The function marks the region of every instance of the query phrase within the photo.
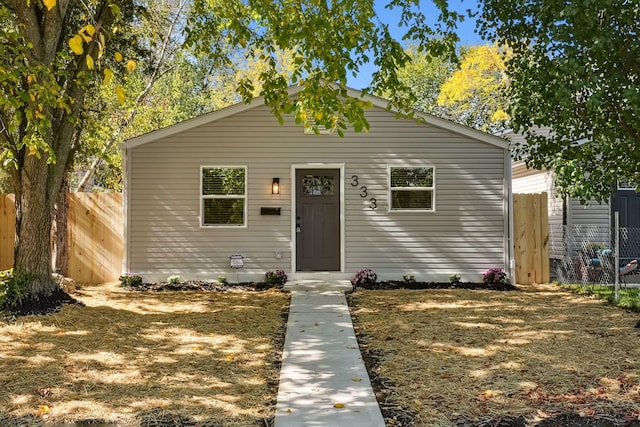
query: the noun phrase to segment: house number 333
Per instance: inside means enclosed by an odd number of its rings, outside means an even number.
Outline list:
[[[352,178],[351,186],[356,187],[360,186],[360,193],[360,197],[362,198],[366,198],[369,196],[367,188],[364,184],[361,187],[357,175],[352,175],[351,180]],[[369,205],[370,209],[375,210],[377,209],[377,201],[375,197],[371,197],[370,199],[369,197]]]

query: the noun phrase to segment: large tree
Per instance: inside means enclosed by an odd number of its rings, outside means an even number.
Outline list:
[[[437,101],[442,87],[455,70],[457,65],[453,57],[441,56],[433,56],[428,52],[421,52],[417,46],[409,46],[406,51],[411,60],[403,68],[399,70],[398,75],[401,81],[416,98],[413,107],[417,109],[434,115],[443,117],[447,115],[445,109],[439,106]],[[390,95],[382,93],[383,98]]]
[[[509,86],[509,80],[506,73],[504,58],[508,58],[509,50],[502,49],[495,45],[481,45],[462,48],[460,55],[459,67],[450,75],[442,85],[436,102],[442,109],[443,114],[450,120],[481,130],[489,132],[498,132],[508,126],[509,117],[506,111],[508,107],[508,99],[506,93]]]
[[[583,200],[606,200],[619,178],[628,178],[632,183],[640,184],[640,40],[640,7],[637,1],[619,0],[603,1],[581,0],[568,2],[563,0],[482,0],[479,27],[481,35],[507,45],[514,51],[507,65],[510,80],[511,122],[515,130],[528,135],[528,144],[516,147],[516,154],[533,167],[555,169],[556,183],[565,193]],[[551,129],[551,134],[547,136],[545,129]]]
[[[115,49],[118,40],[130,36],[130,24],[141,10],[139,1],[129,0],[0,0],[0,140],[3,166],[11,171],[16,200],[16,238],[13,279],[4,305],[12,309],[54,301],[57,289],[50,276],[51,252],[49,242],[54,204],[68,166],[72,161],[87,108],[86,95],[91,88],[115,74],[136,68],[135,50],[121,52]],[[364,115],[367,103],[346,93],[347,73],[357,74],[364,63],[372,61],[378,68],[369,91],[387,91],[394,94],[389,104],[405,111],[412,103],[392,90],[401,87],[396,70],[409,60],[402,47],[375,13],[371,0],[279,0],[275,1],[193,0],[191,21],[187,27],[186,39],[196,55],[207,54],[214,65],[227,66],[231,61],[226,45],[246,49],[250,57],[257,54],[265,66],[259,77],[262,94],[277,118],[293,112],[301,123],[310,119],[318,125],[336,127],[340,133],[350,124],[358,131],[369,127]],[[415,0],[390,0],[389,7],[399,9],[409,39],[436,54],[450,52],[457,39],[451,30],[460,16],[445,10],[446,2],[435,2],[444,10],[434,27],[429,27]],[[288,79],[279,74],[275,54],[280,51],[292,51],[294,67],[290,81],[303,87],[299,100],[292,102],[287,96]],[[239,91],[246,101],[255,95],[255,86],[249,78],[239,83]],[[125,89],[117,85],[115,92],[120,103],[126,103]],[[140,46],[134,38],[127,46]]]
[[[18,310],[25,305],[45,305],[50,300],[55,300],[57,289],[51,278],[51,253],[49,244],[54,205],[77,140],[78,130],[82,123],[87,90],[97,79],[98,73],[111,72],[107,65],[113,61],[114,52],[108,50],[109,43],[114,46],[127,39],[127,33],[115,34],[113,29],[130,21],[138,7],[128,0],[114,1],[87,1],[83,2],[46,0],[2,0],[0,5],[0,137],[2,164],[10,173],[15,196],[16,216],[16,240],[14,254],[14,278],[9,287],[5,304]]]

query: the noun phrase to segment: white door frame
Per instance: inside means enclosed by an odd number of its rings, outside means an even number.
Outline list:
[[[344,274],[345,264],[345,202],[344,173],[345,163],[307,163],[305,164],[291,164],[291,181],[292,185],[291,192],[291,260],[292,263],[291,268],[292,273],[297,273],[296,221],[297,199],[296,201],[297,187],[296,170],[305,169],[340,169],[340,213],[340,267],[339,272]]]

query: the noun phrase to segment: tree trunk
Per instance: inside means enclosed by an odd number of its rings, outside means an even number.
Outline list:
[[[25,159],[25,166],[20,175],[21,187],[16,193],[16,237],[14,257],[14,277],[19,287],[9,304],[16,306],[27,304],[48,298],[58,289],[51,276],[51,249],[50,242],[53,206],[53,202],[49,196],[47,181],[48,174],[47,159],[43,156],[39,157],[31,155]]]
[[[68,196],[69,184],[68,173],[65,174],[62,185],[58,194],[55,207],[55,219],[53,223],[53,228],[54,256],[52,265],[54,271],[58,272],[64,276],[68,276],[68,263],[69,259],[68,244],[68,229],[67,225],[68,207]]]

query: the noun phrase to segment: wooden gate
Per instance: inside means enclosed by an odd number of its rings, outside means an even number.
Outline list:
[[[515,282],[521,284],[544,283],[549,282],[550,277],[548,209],[547,193],[538,193],[534,194],[513,194],[514,229],[515,269]]]

